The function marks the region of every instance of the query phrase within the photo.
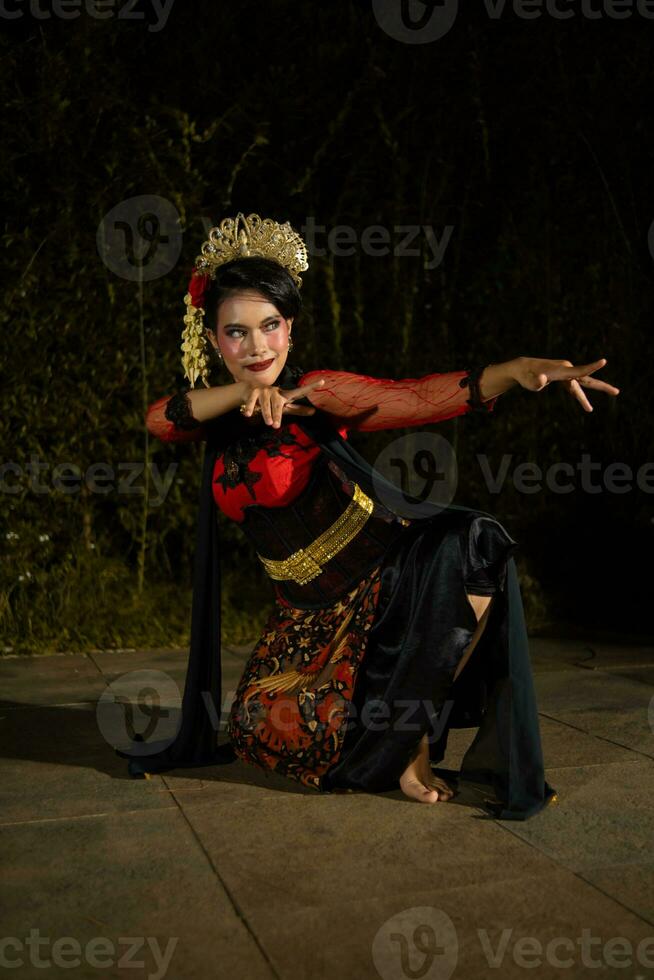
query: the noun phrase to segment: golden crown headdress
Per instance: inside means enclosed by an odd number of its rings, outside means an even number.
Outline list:
[[[238,258],[254,256],[267,258],[275,261],[287,269],[299,288],[303,285],[299,273],[308,269],[307,249],[304,241],[291,227],[288,222],[281,224],[271,219],[262,219],[258,214],[243,215],[240,211],[236,217],[223,219],[219,225],[210,229],[208,239],[201,247],[201,254],[197,257],[184,301],[186,308],[181,348],[183,352],[182,361],[185,376],[193,388],[199,376],[207,388],[209,363],[204,322],[204,303],[207,290],[219,266]]]

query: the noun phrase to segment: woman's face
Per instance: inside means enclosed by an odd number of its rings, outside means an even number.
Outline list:
[[[288,345],[293,318],[285,319],[268,299],[256,291],[243,290],[222,301],[219,307],[215,333],[208,329],[207,334],[211,343],[222,355],[226,366],[235,381],[247,381],[250,385],[268,386],[274,384],[283,369],[288,353]],[[254,371],[247,366],[266,361],[271,362],[265,369]]]

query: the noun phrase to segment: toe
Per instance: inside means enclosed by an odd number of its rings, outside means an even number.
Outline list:
[[[435,783],[430,783],[430,787],[437,792],[438,799],[442,800],[446,800],[450,799],[454,795],[453,790],[446,786]]]
[[[414,778],[409,780],[401,780],[400,785],[405,794],[419,802],[434,803],[438,801],[440,793],[437,789],[422,781]]]

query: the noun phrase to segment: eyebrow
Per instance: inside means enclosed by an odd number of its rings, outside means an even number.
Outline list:
[[[233,327],[237,327],[243,329],[249,329],[246,325],[236,322],[225,324],[224,330],[226,330]],[[277,315],[271,315],[267,317],[260,321],[261,326],[268,321],[269,321],[281,318],[279,314]]]

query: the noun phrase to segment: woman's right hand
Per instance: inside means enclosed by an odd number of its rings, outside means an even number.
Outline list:
[[[324,378],[293,389],[283,390],[276,386],[252,386],[250,393],[246,396],[243,414],[251,417],[255,405],[259,403],[264,421],[274,427],[280,427],[282,413],[297,415],[313,415],[316,410],[314,406],[294,405],[294,399],[305,397],[310,390],[324,385]]]

